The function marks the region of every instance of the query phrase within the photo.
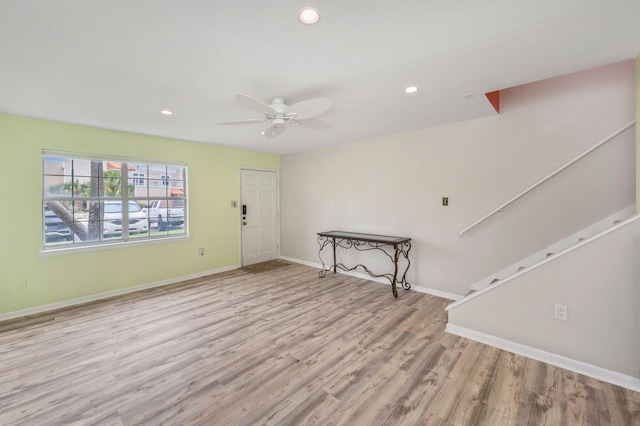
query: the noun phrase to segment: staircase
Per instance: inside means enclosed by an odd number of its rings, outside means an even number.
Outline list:
[[[529,268],[547,260],[555,255],[592,237],[618,224],[631,217],[635,214],[635,205],[632,205],[620,211],[603,219],[587,228],[576,233],[548,247],[497,272],[473,284],[462,300],[478,292],[486,289],[495,284],[522,273]]]
[[[633,214],[627,218],[619,217],[607,222],[607,228],[593,235],[574,235],[573,245],[559,251],[544,252],[545,258],[530,266],[523,264],[515,266],[513,274],[504,278],[491,278],[485,287],[447,306],[448,317],[447,332],[541,361],[640,392],[640,337],[637,332],[640,325],[640,214]],[[568,316],[560,317],[553,312],[560,306],[569,311]]]
[[[640,337],[637,331],[640,326],[640,217],[634,204],[613,215],[473,284],[465,297],[446,306],[448,317],[447,332],[635,390],[640,392]],[[594,146],[460,231],[460,237],[510,205],[634,125],[634,120]],[[564,309],[565,315],[557,315],[558,309]]]
[[[462,300],[468,297],[475,297],[479,291],[483,291],[502,280],[516,276],[524,272],[529,267],[544,262],[556,254],[570,247],[581,243],[587,239],[617,224],[635,214],[635,204],[597,223],[582,231],[556,243],[551,246],[496,273],[472,285],[469,291]],[[628,123],[589,149],[538,181],[471,224],[459,232],[460,237],[497,213],[504,214],[504,209],[545,183],[607,143],[613,140],[636,124],[636,119]]]

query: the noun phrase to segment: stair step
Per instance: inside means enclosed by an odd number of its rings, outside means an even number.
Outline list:
[[[622,222],[622,220],[615,220],[613,223],[613,225],[617,225],[617,224]]]
[[[494,278],[490,283],[490,285],[495,283],[496,282],[500,280],[499,278]]]
[[[478,290],[472,289],[465,295],[465,297],[469,296],[477,291]]]
[[[582,237],[578,239],[578,242],[580,242],[586,239],[587,238]]]
[[[549,257],[554,255],[554,253],[550,252],[549,251],[546,255],[546,257]]]
[[[527,268],[525,267],[527,266],[520,266],[517,271],[519,272],[520,271]]]

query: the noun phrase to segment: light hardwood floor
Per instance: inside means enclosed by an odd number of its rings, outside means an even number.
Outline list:
[[[239,270],[23,319],[0,323],[0,425],[238,425],[273,424],[290,425],[640,425],[640,394],[443,332],[448,300],[401,289],[398,299],[393,299],[389,286],[333,273],[320,280],[316,269],[296,264],[270,272],[253,275]]]

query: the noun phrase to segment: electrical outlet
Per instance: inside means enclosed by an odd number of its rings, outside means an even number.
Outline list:
[[[204,256],[204,248],[199,248],[198,253],[199,256]]]
[[[565,322],[568,318],[568,307],[564,305],[556,304],[555,305],[555,319],[564,320]]]

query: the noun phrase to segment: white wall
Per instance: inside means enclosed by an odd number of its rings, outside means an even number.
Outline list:
[[[557,257],[501,285],[497,285],[484,293],[449,308],[449,324],[509,341],[637,378],[640,367],[640,334],[638,330],[640,295],[640,218],[636,217],[629,223],[595,240]],[[554,318],[554,304],[568,306],[568,321],[562,321]]]
[[[640,127],[636,125],[636,200],[640,200]],[[640,54],[638,54],[635,59],[636,77],[636,121],[640,123]],[[640,202],[638,202],[636,206],[637,211],[640,215]]]
[[[503,202],[589,148],[634,118],[635,94],[634,61],[621,63],[501,91],[501,114],[496,116],[336,146],[320,150],[283,156],[281,160],[281,255],[309,262],[318,262],[316,232],[336,229],[407,236],[413,238],[412,265],[408,278],[412,284],[454,294],[465,294],[472,283],[569,235],[606,216],[633,204],[635,194],[634,133],[632,129],[506,210],[504,216],[496,216],[460,238],[459,231]],[[440,206],[442,196],[449,196],[449,207]],[[472,102],[485,101],[478,94]]]

